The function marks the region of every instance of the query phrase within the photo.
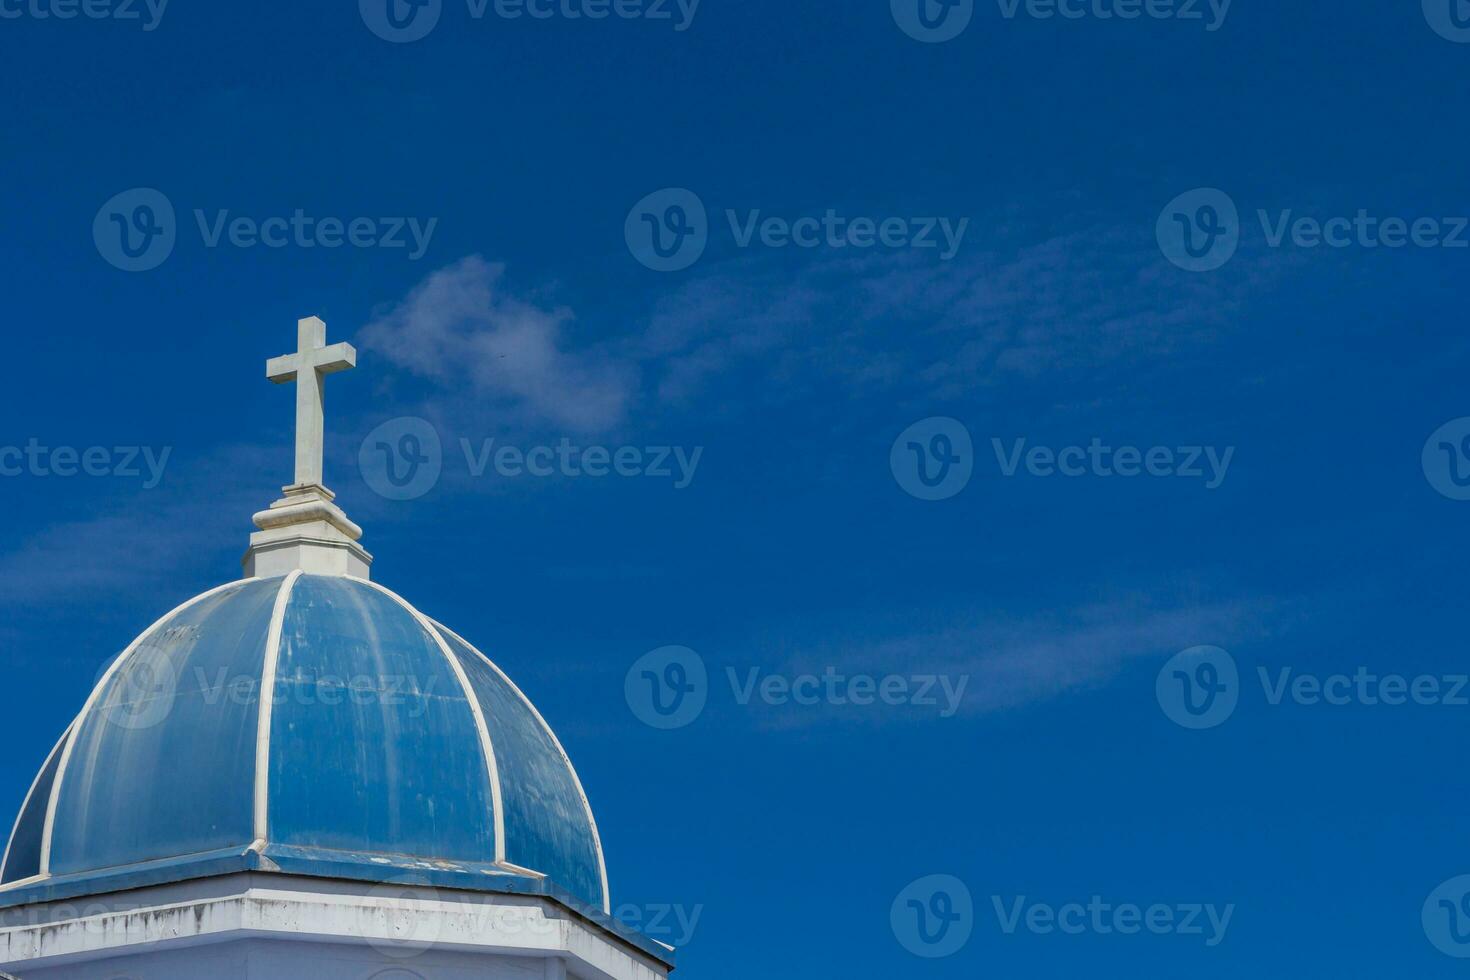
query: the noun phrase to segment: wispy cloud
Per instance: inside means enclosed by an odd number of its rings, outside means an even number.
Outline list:
[[[1195,276],[1171,267],[1140,229],[1102,222],[1063,234],[1027,236],[1005,222],[975,222],[992,233],[976,232],[960,256],[948,263],[916,251],[826,252],[799,256],[767,251],[711,264],[651,299],[646,315],[625,323],[590,325],[603,333],[595,343],[575,348],[567,339],[572,310],[516,296],[507,288],[505,266],[472,256],[431,274],[397,305],[363,329],[360,340],[409,373],[494,402],[503,420],[581,432],[609,431],[636,413],[680,412],[699,406],[702,398],[730,401],[736,384],[749,396],[748,369],[766,379],[763,398],[826,384],[845,397],[920,387],[929,400],[961,397],[983,387],[1042,380],[1051,383],[1208,347],[1224,333],[1243,304],[1282,269],[1279,256],[1240,254],[1227,275]]]
[[[1061,391],[1072,372],[1092,374],[1213,342],[1247,295],[1281,271],[1272,257],[1237,256],[1230,276],[1192,276],[1170,267],[1138,230],[1101,223],[1063,235],[1029,237],[1005,221],[975,222],[966,251],[949,263],[915,252],[831,252],[799,257],[769,252],[713,264],[652,301],[645,316],[579,347],[569,336],[573,310],[516,294],[506,285],[506,266],[472,255],[435,272],[363,328],[359,339],[405,373],[428,382],[436,393],[421,410],[449,424],[456,400],[480,413],[490,406],[501,424],[558,429],[567,434],[611,432],[634,415],[702,410],[710,398],[741,406],[751,401],[751,369],[759,374],[761,398],[783,400],[825,383],[833,397],[900,396],[906,387],[921,389],[929,404],[985,387],[1035,379]],[[202,551],[221,548],[224,521],[232,530],[270,498],[273,486],[237,492],[239,472],[256,472],[263,449],[233,447],[192,463],[177,459],[164,486],[121,503],[109,496],[107,516],[41,528],[0,559],[0,589],[28,598],[91,589],[142,588]],[[997,692],[1023,688],[1034,657],[993,655]],[[1016,647],[1015,637],[955,634],[929,638],[930,648],[1005,649]],[[1124,634],[1094,624],[1095,640],[1068,660],[1081,671]]]
[[[859,393],[920,384],[934,397],[957,396],[983,386],[1107,370],[1142,357],[1160,357],[1215,341],[1243,302],[1240,279],[1259,285],[1279,272],[1274,257],[1236,259],[1235,278],[1191,276],[1167,265],[1158,251],[1140,244],[1133,230],[1102,225],[1036,242],[965,253],[948,263],[908,252],[822,258],[799,266],[754,261],[732,264],[690,281],[658,302],[649,322],[646,350],[663,361],[657,377],[658,392],[665,400],[685,401],[707,382],[745,360],[760,357],[778,371],[824,376]]]
[[[175,451],[164,479],[157,487],[126,496],[113,492],[101,494],[106,516],[56,523],[37,529],[11,550],[0,554],[0,591],[14,602],[29,603],[91,595],[144,595],[181,580],[220,582],[239,576],[238,556],[243,555],[251,528],[249,517],[272,499],[269,479],[257,487],[241,481],[241,474],[269,473],[283,462],[282,452],[247,446],[227,446],[199,459]]]
[[[957,714],[974,716],[1027,707],[1070,693],[1103,687],[1135,660],[1162,657],[1197,644],[1227,645],[1258,634],[1266,610],[1264,602],[1244,602],[1162,608],[1140,600],[1124,599],[1026,619],[984,617],[975,624],[843,643],[827,643],[789,656],[779,671],[786,675],[820,674],[830,666],[847,675],[937,675],[967,679]],[[766,706],[752,701],[760,725],[785,729],[828,723],[839,718],[868,725],[933,717],[933,711],[885,706]]]
[[[504,283],[505,266],[472,255],[429,276],[401,302],[361,330],[361,341],[401,368],[439,384],[467,384],[478,397],[488,397],[531,422],[543,421],[577,431],[603,431],[621,422],[637,381],[632,365],[597,350],[573,350],[566,348],[562,332],[574,314],[565,307],[544,307],[512,295]]]

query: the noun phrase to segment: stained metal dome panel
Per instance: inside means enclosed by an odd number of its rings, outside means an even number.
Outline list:
[[[601,847],[591,810],[568,758],[543,718],[504,673],[458,635],[432,622],[395,594],[364,579],[297,573],[232,583],[191,600],[147,630],[107,670],[68,733],[43,767],[16,824],[0,878],[0,905],[27,900],[28,894],[84,894],[89,887],[241,868],[401,881],[405,869],[428,869],[440,885],[561,894],[583,907],[606,913],[609,905]]]

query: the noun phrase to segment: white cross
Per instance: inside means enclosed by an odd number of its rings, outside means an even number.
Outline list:
[[[270,359],[266,366],[268,380],[278,384],[297,382],[295,473],[295,486],[323,485],[324,419],[323,376],[356,367],[356,349],[346,342],[325,347],[326,325],[321,319],[313,316],[298,321],[298,349],[296,353]]]

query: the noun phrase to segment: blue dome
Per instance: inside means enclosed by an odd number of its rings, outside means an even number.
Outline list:
[[[111,665],[45,764],[22,808],[0,868],[0,885],[14,901],[22,893],[54,895],[242,868],[402,882],[413,876],[455,887],[548,893],[595,912],[609,912],[606,876],[596,825],[577,776],[554,734],[518,688],[478,650],[386,589],[361,579],[293,573],[284,577],[238,581],[193,599],[147,630]]]

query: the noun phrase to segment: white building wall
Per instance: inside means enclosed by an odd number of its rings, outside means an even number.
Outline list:
[[[546,980],[557,976],[558,962],[544,959],[429,951],[406,960],[385,956],[370,949],[348,945],[262,939],[250,939],[215,945],[116,957],[98,961],[35,968],[13,967],[19,980]]]

